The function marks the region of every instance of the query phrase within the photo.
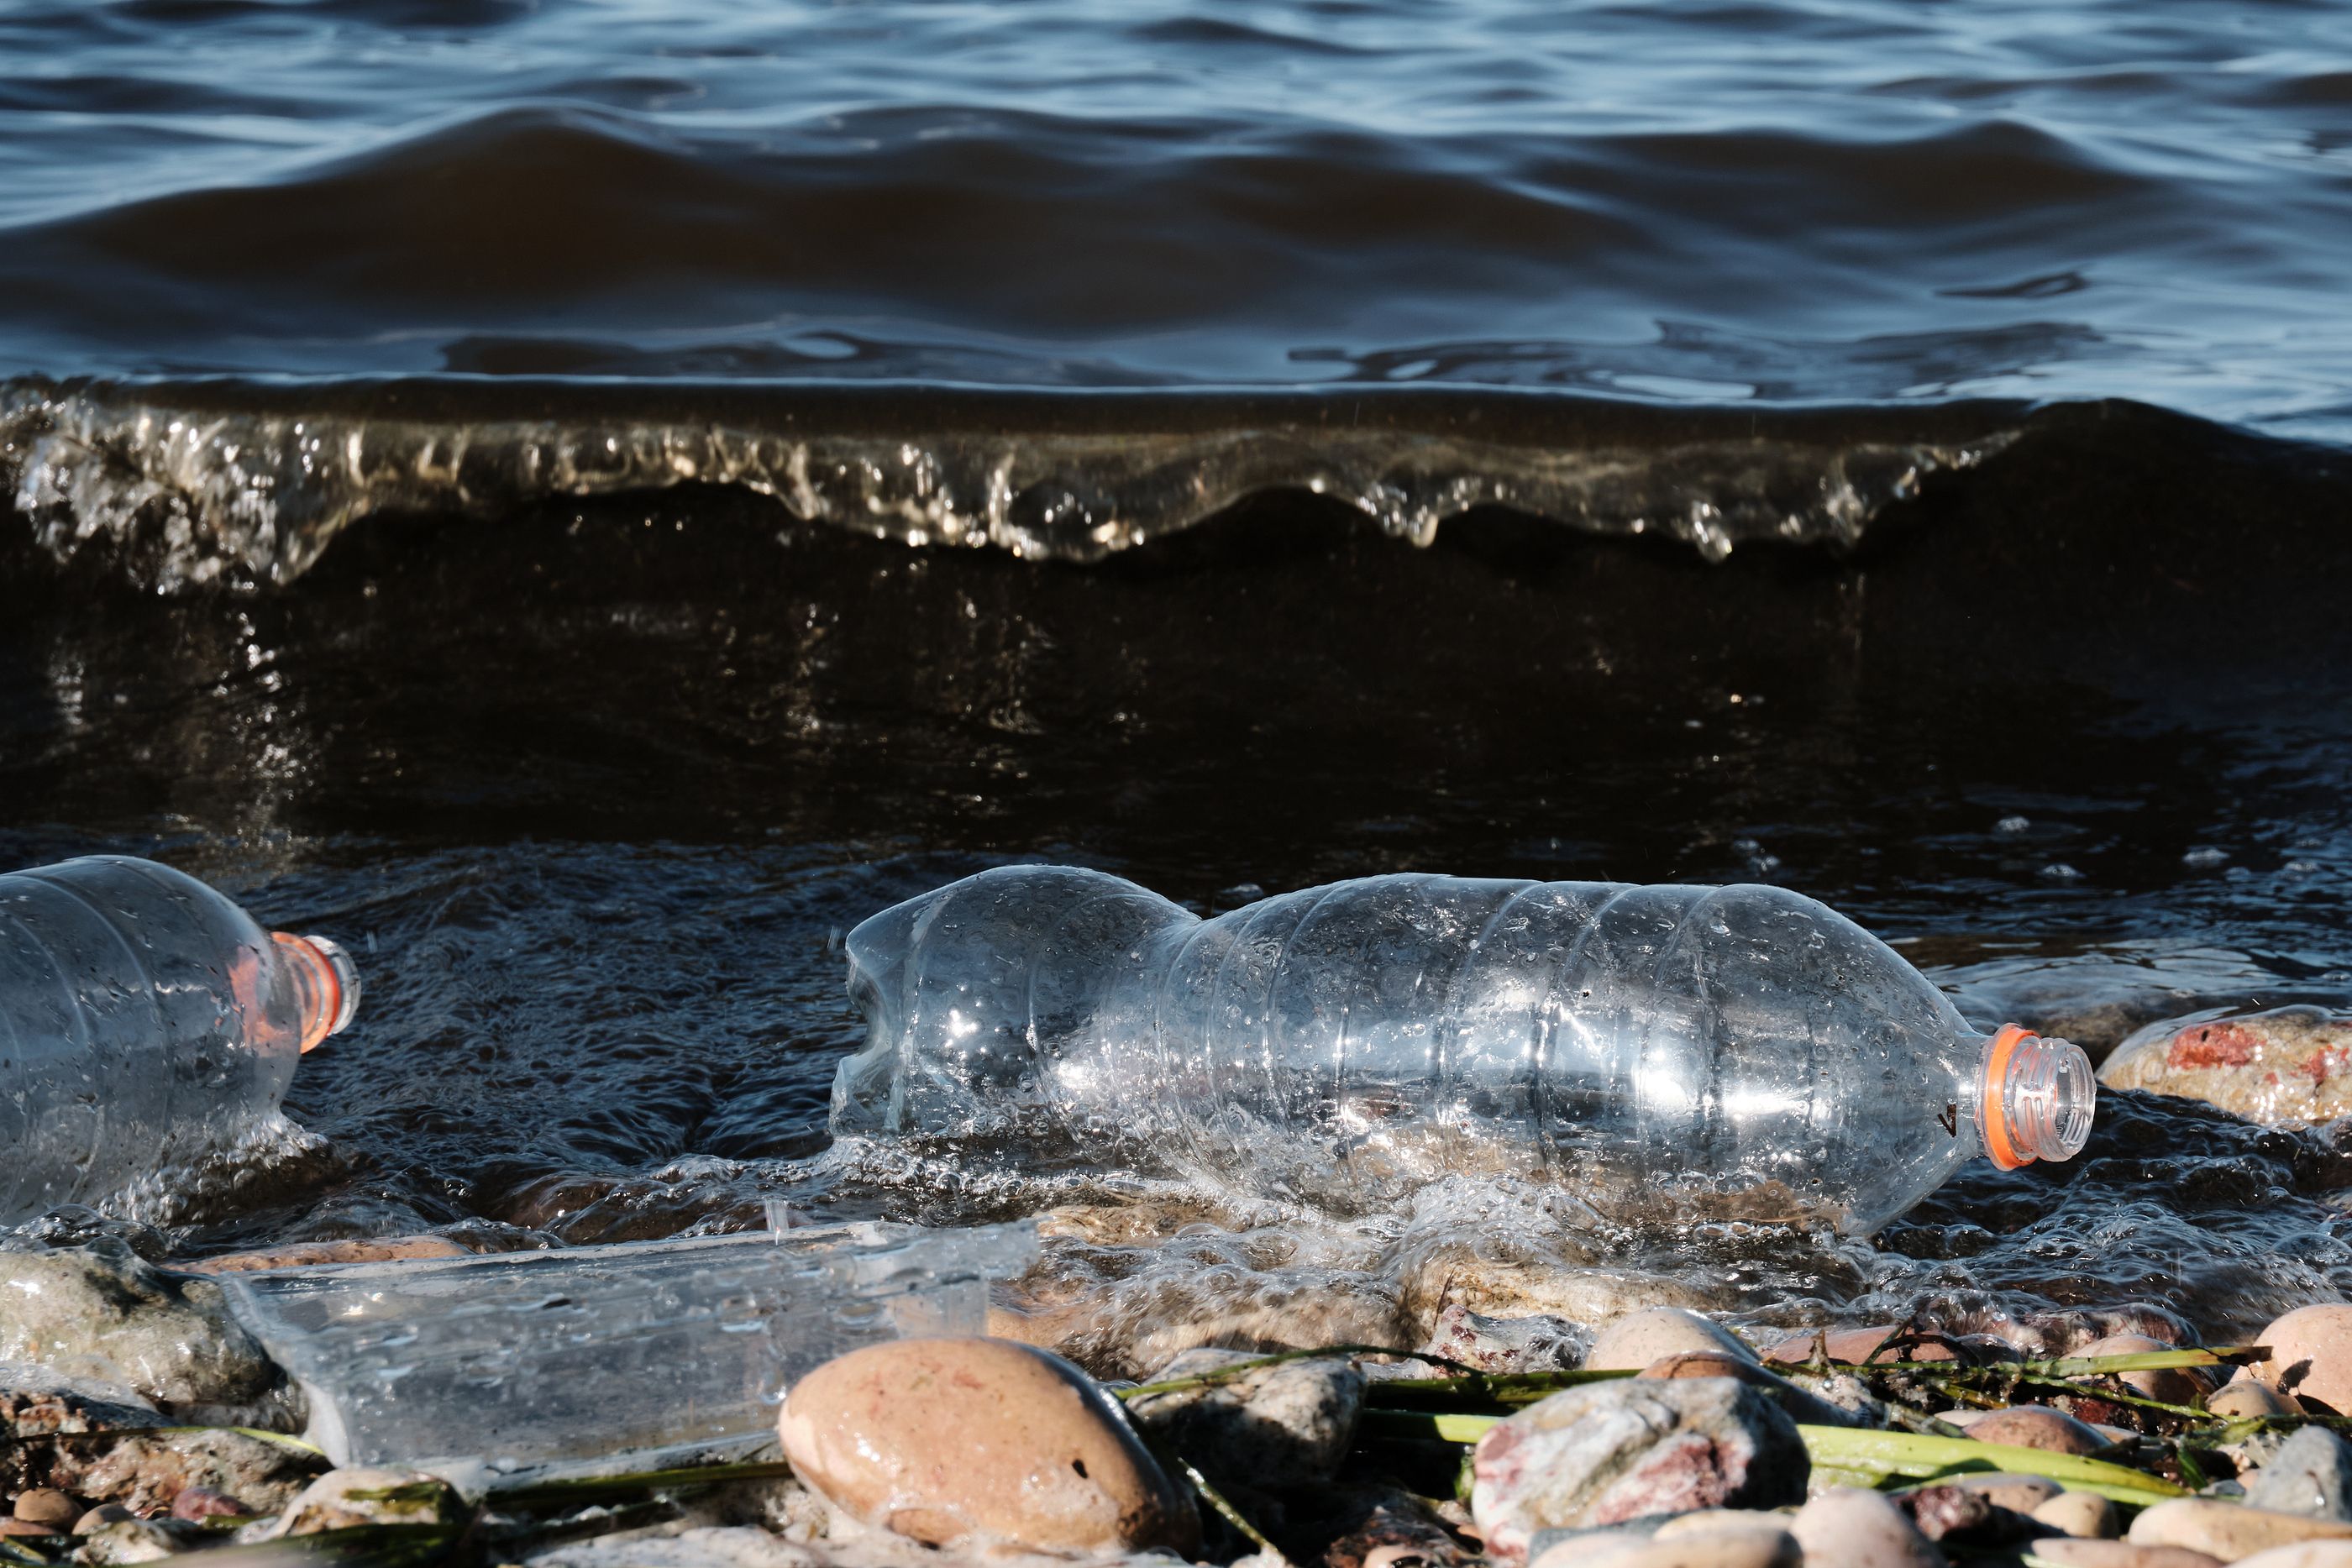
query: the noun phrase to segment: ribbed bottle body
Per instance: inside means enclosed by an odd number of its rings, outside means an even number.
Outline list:
[[[873,1029],[867,1049],[845,1065],[835,1102],[840,1126],[961,1135],[1066,1136],[1300,1200],[1349,1207],[1380,1205],[1446,1173],[1549,1177],[1570,1188],[1607,1218],[1632,1223],[1737,1218],[1875,1228],[1978,1152],[1973,1112],[1982,1047],[1942,995],[1885,945],[1818,903],[1777,887],[1639,886],[1393,874],[1286,894],[1206,921],[1115,877],[1062,868],[1018,867],[985,873],[883,914],[851,935],[852,978]]]
[[[0,1219],[18,1220],[63,1203],[99,1203],[139,1176],[194,1158],[209,1147],[231,1142],[277,1110],[301,1050],[301,1005],[271,938],[233,903],[198,881],[157,863],[123,857],[93,857],[0,876]]]

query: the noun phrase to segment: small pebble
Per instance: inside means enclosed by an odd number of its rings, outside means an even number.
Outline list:
[[[1585,1359],[1587,1370],[1639,1370],[1674,1354],[1714,1351],[1753,1364],[1758,1355],[1732,1333],[1696,1312],[1675,1307],[1657,1307],[1630,1313],[1612,1322],[1597,1336]]]
[[[62,1528],[11,1517],[0,1520],[0,1537],[25,1537],[49,1536],[63,1532]]]
[[[1574,1555],[1572,1542],[1556,1548],[1541,1561],[1550,1568],[1801,1568],[1804,1558],[1794,1538],[1782,1529],[1769,1531],[1722,1530],[1601,1543]]]
[[[2121,1534],[2121,1523],[2118,1511],[2111,1500],[2094,1492],[2063,1491],[2029,1511],[2033,1520],[2067,1536],[2081,1539],[2108,1540]]]
[[[1790,1528],[1802,1551],[1805,1568],[1944,1568],[1945,1559],[1890,1500],[1877,1492],[1834,1488],[1815,1497],[1796,1513]]]
[[[118,1503],[107,1503],[89,1510],[76,1521],[72,1532],[77,1535],[89,1534],[110,1524],[136,1517],[130,1510]]]
[[[2044,1406],[2024,1406],[1991,1412],[1969,1423],[1964,1429],[1972,1440],[2078,1456],[2088,1455],[2109,1446],[2111,1440],[2087,1424],[2066,1413]]]
[[[1169,1548],[1186,1553],[1198,1542],[1198,1521],[1188,1495],[1171,1484],[1107,1395],[1085,1374],[1059,1357],[1027,1345],[976,1337],[902,1340],[867,1346],[822,1365],[792,1388],[778,1423],[782,1446],[800,1479],[854,1517],[930,1544],[946,1545],[977,1537],[1047,1552]]]
[[[2330,1303],[2302,1307],[2279,1317],[2257,1337],[2256,1343],[2270,1348],[2271,1359],[2258,1365],[2258,1374],[2274,1388],[2335,1414],[2352,1414],[2352,1305]]]
[[[19,1494],[15,1500],[14,1516],[17,1520],[51,1527],[60,1532],[68,1531],[85,1511],[77,1501],[62,1490],[44,1487],[29,1489]]]
[[[2272,1547],[2323,1539],[2352,1539],[2352,1524],[2248,1507],[2242,1504],[2203,1498],[2173,1499],[2149,1507],[2134,1521],[2125,1538],[2135,1544],[2183,1546],[2230,1562]]]

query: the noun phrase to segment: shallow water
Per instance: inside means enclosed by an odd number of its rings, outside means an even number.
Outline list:
[[[236,890],[263,916],[350,939],[370,985],[361,1022],[305,1061],[288,1109],[314,1135],[142,1199],[158,1245],[184,1256],[260,1240],[442,1228],[497,1247],[755,1225],[763,1207],[949,1221],[1052,1210],[1056,1238],[1029,1300],[1107,1368],[1203,1330],[1243,1340],[1409,1336],[1445,1301],[1591,1319],[1626,1301],[1683,1299],[1777,1322],[2160,1301],[2219,1337],[2352,1284],[2338,1134],[2262,1130],[2183,1103],[2116,1095],[2074,1166],[1965,1176],[1869,1245],[1757,1234],[1594,1235],[1557,1194],[1453,1182],[1401,1213],[1340,1221],[986,1151],[830,1143],[831,1070],[854,1041],[839,936],[895,900],[1008,858],[1098,864],[1203,908],[1365,872],[1787,883],[1893,939],[1986,1024],[2012,1017],[2105,1049],[2147,1020],[2218,1007],[2352,1002],[2350,647],[2345,250],[2352,40],[2336,10],[1831,6],[1025,8],[328,7],[136,3],[0,10],[0,863],[111,848],[157,855]]]

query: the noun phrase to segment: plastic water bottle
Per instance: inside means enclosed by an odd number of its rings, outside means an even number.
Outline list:
[[[184,873],[142,859],[105,856],[0,875],[0,1219],[17,1221],[64,1203],[100,1203],[138,1179],[230,1144],[276,1114],[299,1055],[349,1024],[360,998],[360,980],[349,957],[329,939],[265,932],[229,899]]]
[[[840,1066],[832,1105],[836,1132],[929,1134],[1099,1157],[1105,1150],[1271,1197],[1349,1208],[1378,1207],[1451,1173],[1549,1179],[1581,1198],[1604,1220],[1631,1224],[1737,1219],[1874,1231],[1980,1154],[2006,1167],[2075,1155],[2089,1134],[2096,1087],[2082,1051],[2011,1025],[1980,1036],[1937,988],[1884,944],[1820,903],[1776,886],[1646,886],[1389,875],[1294,892],[1204,920],[1131,883],[1096,871],[1026,864],[985,872],[869,917],[848,936],[851,994],[868,1023],[867,1044]]]

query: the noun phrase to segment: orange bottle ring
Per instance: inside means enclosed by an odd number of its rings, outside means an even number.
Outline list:
[[[1980,1099],[1979,1124],[1987,1155],[2000,1170],[2015,1169],[2034,1162],[2032,1155],[2021,1154],[2011,1135],[2004,1093],[2011,1061],[2021,1043],[2039,1037],[2021,1025],[2004,1024],[1996,1033],[1987,1057]]]

